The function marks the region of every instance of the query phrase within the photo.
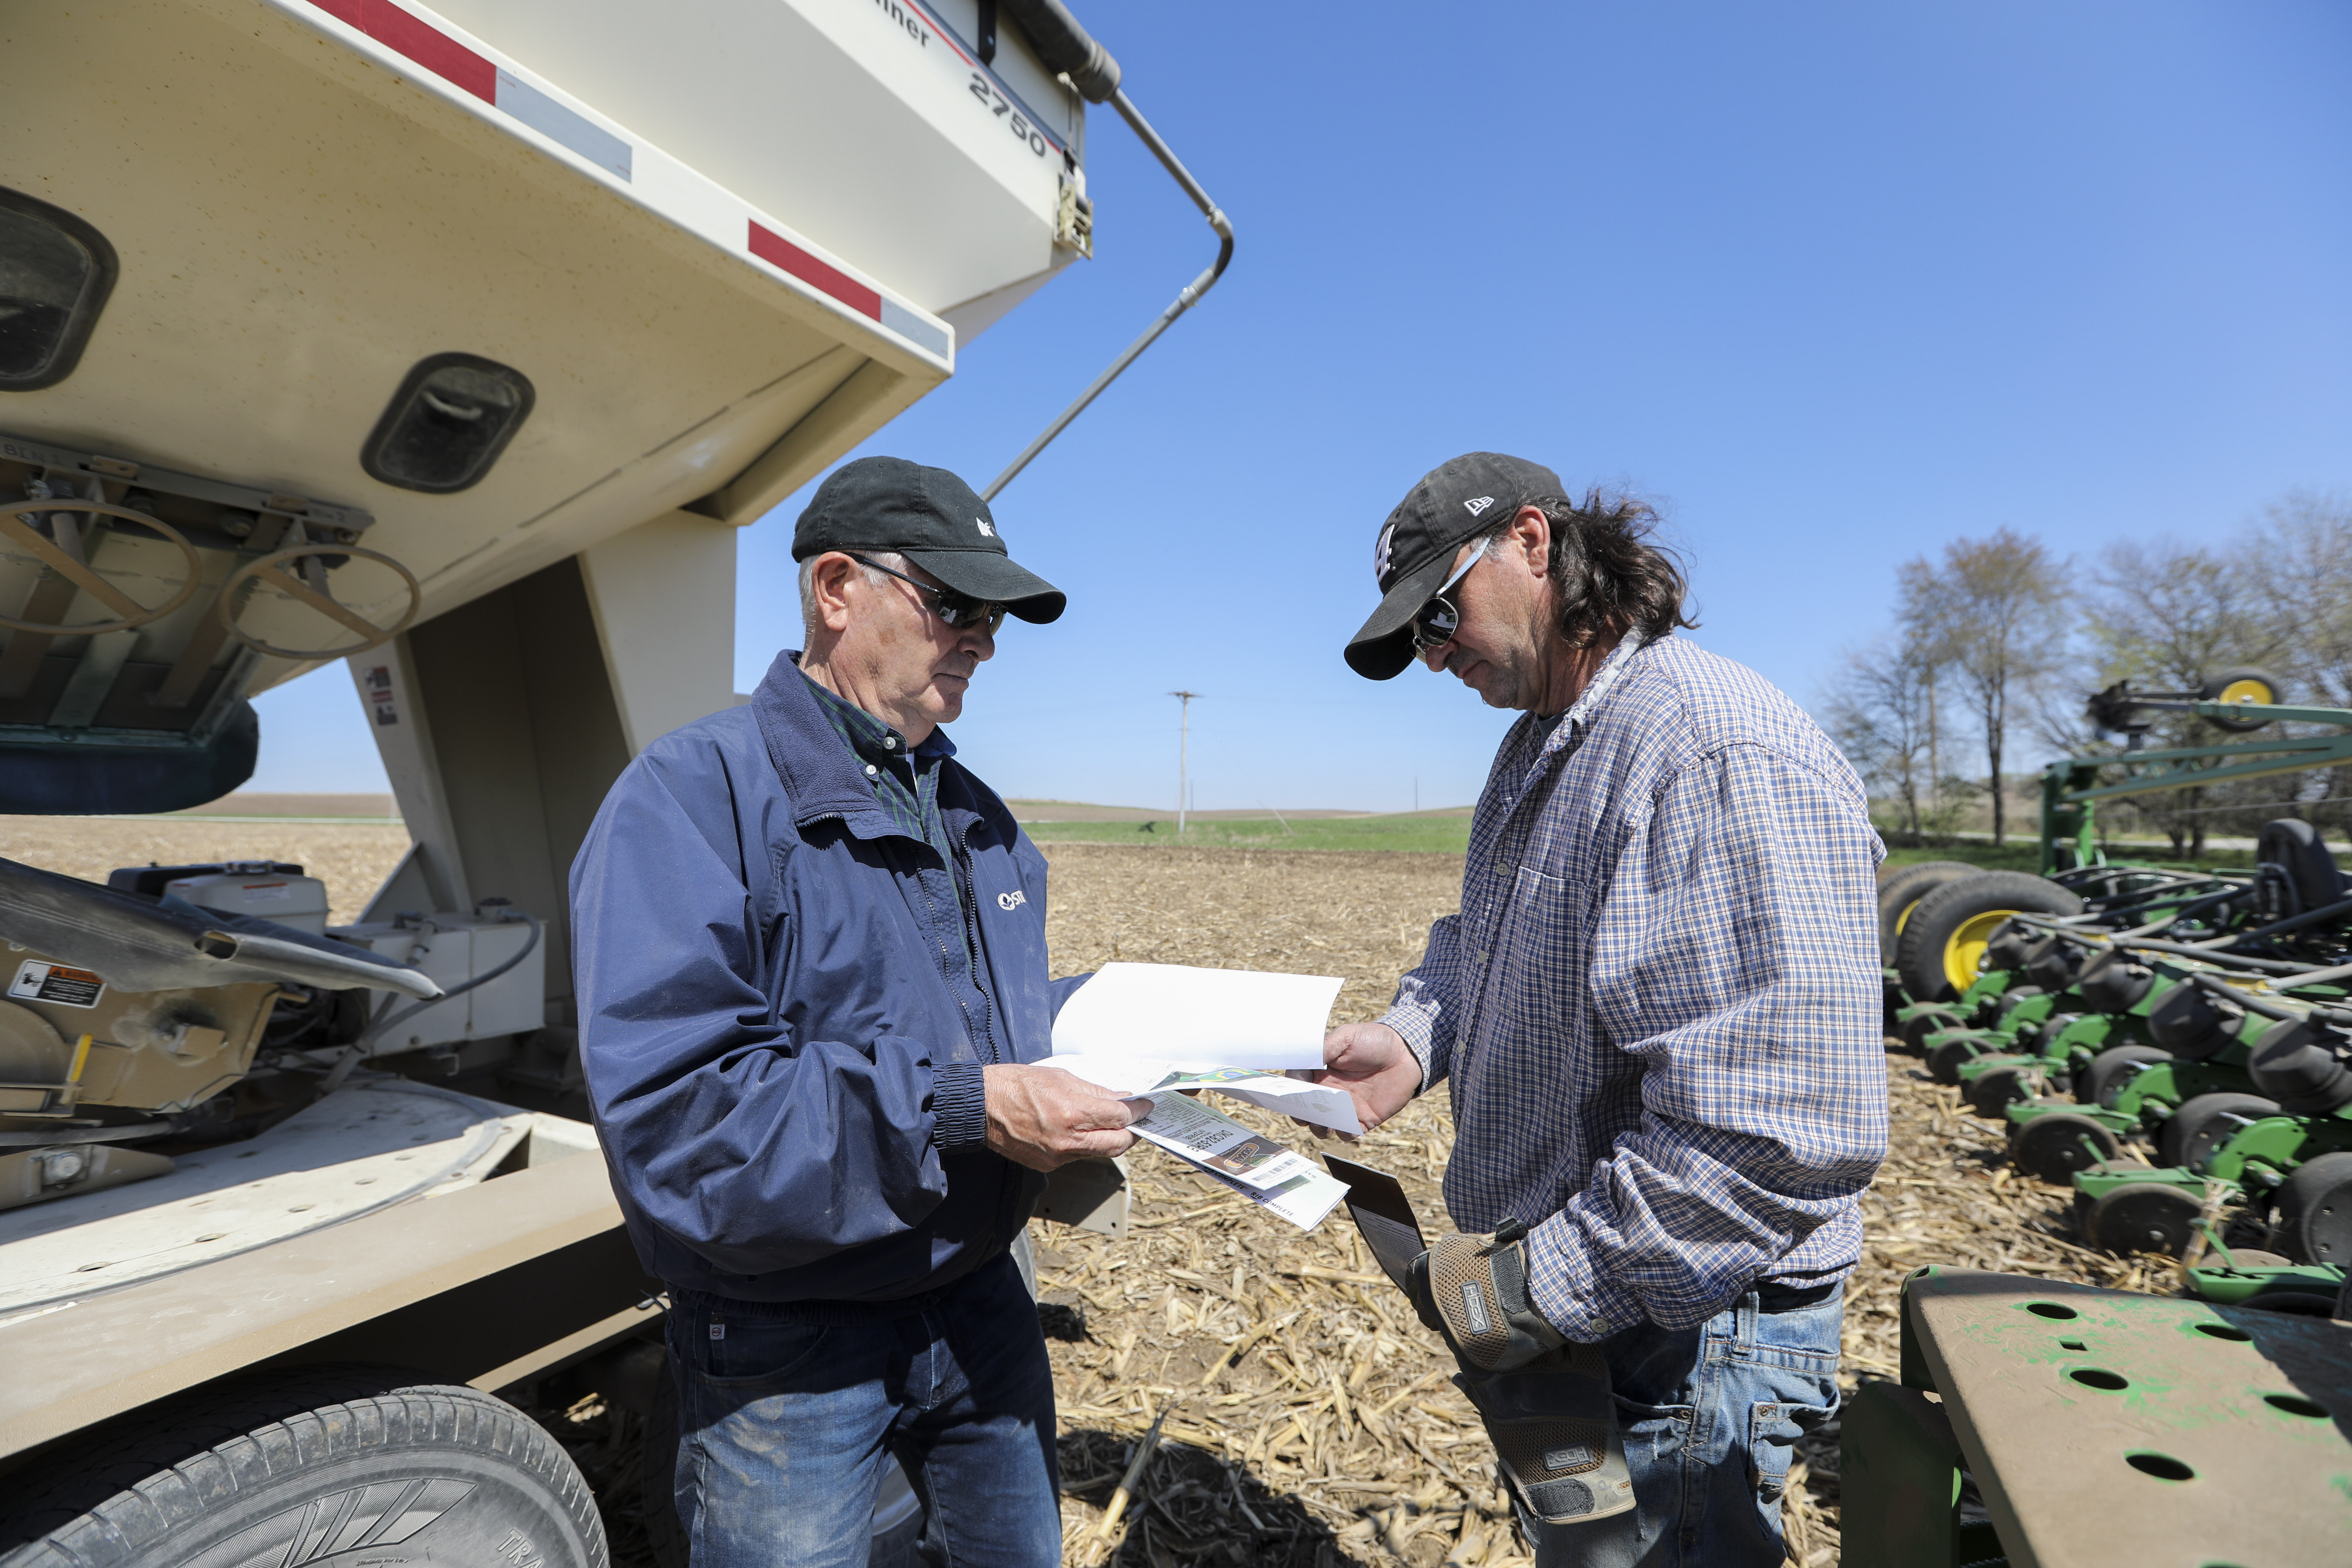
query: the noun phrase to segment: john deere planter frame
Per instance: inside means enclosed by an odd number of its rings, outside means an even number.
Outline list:
[[[2338,734],[2273,738],[2206,746],[2128,751],[2110,756],[2065,758],[2043,769],[2041,824],[2041,870],[2042,875],[2107,863],[2096,842],[2095,805],[2102,800],[2352,763],[2352,709],[2288,706],[2256,700],[2210,700],[2187,694],[2137,694],[2119,685],[2092,700],[2091,710],[2105,727],[2137,738],[2147,728],[2134,710],[2151,710],[2189,712],[2231,730],[2248,730],[2278,721],[2335,726]],[[2145,770],[2115,783],[2098,784],[2099,770],[2121,765]],[[2266,685],[2249,679],[2237,686]]]

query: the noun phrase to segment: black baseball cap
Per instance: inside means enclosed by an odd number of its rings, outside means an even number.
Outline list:
[[[800,563],[824,552],[896,552],[961,594],[978,600],[1003,604],[1013,616],[1037,625],[1055,621],[1066,607],[1066,595],[1012,561],[987,504],[961,479],[949,471],[891,457],[866,457],[844,465],[825,479],[796,522],[792,558]]]
[[[1344,650],[1348,665],[1369,679],[1391,679],[1412,663],[1411,622],[1445,580],[1462,544],[1494,529],[1526,505],[1565,497],[1565,489],[1551,468],[1496,452],[1476,452],[1456,458],[1426,474],[1390,515],[1377,537],[1373,564],[1382,600]]]

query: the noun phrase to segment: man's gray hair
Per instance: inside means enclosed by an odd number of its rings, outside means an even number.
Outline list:
[[[814,568],[818,557],[813,556],[800,564],[797,582],[804,640],[814,636],[820,626],[814,589]],[[897,552],[876,551],[866,553],[866,560],[898,572],[908,572],[909,563]],[[869,584],[878,588],[885,586],[892,580],[886,573],[876,570],[874,566],[861,565],[859,569]]]

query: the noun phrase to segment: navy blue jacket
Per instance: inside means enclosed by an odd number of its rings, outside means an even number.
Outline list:
[[[1036,1061],[1049,1053],[1053,1012],[1078,981],[1049,982],[1045,934],[1046,865],[998,796],[950,757],[940,763],[940,811],[974,896],[961,901],[937,852],[897,826],[786,654],[779,658],[750,703],[689,724],[648,746],[614,784],[572,869],[572,957],[584,1070],[613,1181],[644,1266],[672,1286],[741,1300],[891,1300],[947,1285],[1002,1252],[1028,1218],[1045,1179],[984,1148],[980,1064]],[[966,921],[976,921],[981,984],[952,956],[967,940]]]

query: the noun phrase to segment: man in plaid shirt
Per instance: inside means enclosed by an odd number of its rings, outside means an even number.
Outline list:
[[[1368,1128],[1447,1079],[1458,1135],[1444,1191],[1455,1222],[1488,1236],[1441,1240],[1415,1273],[1417,1305],[1456,1349],[1544,1563],[1778,1563],[1781,1492],[1796,1440],[1834,1413],[1843,1288],[1863,1240],[1859,1199],[1885,1152],[1886,1122],[1874,871],[1883,854],[1853,769],[1801,710],[1759,675],[1682,640],[1684,582],[1672,559],[1647,542],[1648,509],[1594,493],[1575,503],[1549,468],[1484,452],[1454,459],[1424,478],[1386,522],[1375,550],[1382,604],[1346,650],[1359,674],[1385,680],[1415,660],[1455,675],[1490,704],[1524,712],[1503,742],[1474,817],[1460,914],[1441,920],[1382,1020],[1330,1032],[1326,1079],[1350,1087]],[[1580,1415],[1602,1433],[1613,1408],[1617,1433],[1582,1447],[1559,1437]],[[1631,1481],[1612,1542],[1603,1528],[1613,1473]]]

